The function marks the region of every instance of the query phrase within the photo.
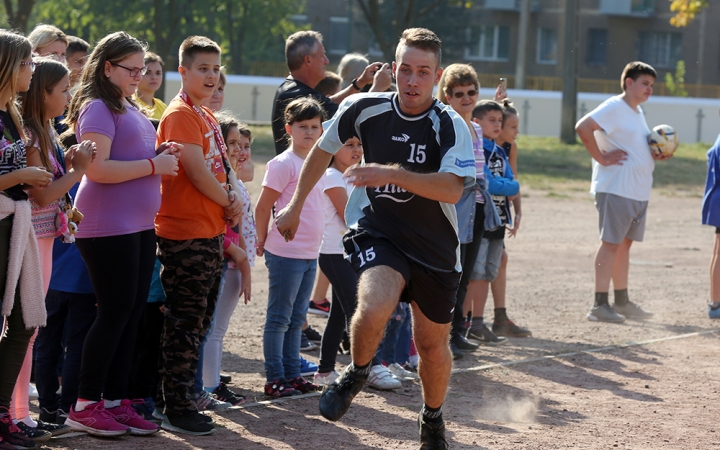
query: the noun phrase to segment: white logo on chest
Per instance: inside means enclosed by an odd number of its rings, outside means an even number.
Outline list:
[[[408,141],[410,137],[407,135],[403,133],[401,136],[393,136],[390,138],[394,141],[401,142],[408,142]]]

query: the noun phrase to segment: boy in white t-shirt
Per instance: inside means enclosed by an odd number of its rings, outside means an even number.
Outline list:
[[[576,131],[593,160],[593,167],[591,188],[599,214],[600,244],[595,259],[595,302],[587,316],[588,320],[618,323],[628,319],[645,320],[653,315],[628,299],[627,287],[628,283],[629,251],[633,241],[642,241],[644,233],[647,207],[651,192],[655,159],[666,159],[671,156],[657,157],[650,152],[646,139],[650,133],[642,109],[639,105],[647,101],[652,93],[657,73],[650,65],[638,61],[627,64],[621,76],[622,94],[608,99],[576,123]],[[608,294],[611,279],[614,287],[614,305],[610,308]]]

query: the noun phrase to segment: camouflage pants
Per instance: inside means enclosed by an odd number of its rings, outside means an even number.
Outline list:
[[[221,235],[213,238],[178,241],[158,237],[158,257],[162,265],[160,277],[166,296],[164,325],[161,343],[158,396],[157,406],[165,413],[179,413],[196,410],[195,403],[191,397],[194,393],[193,386],[198,366],[199,347],[209,328],[215,308],[222,270],[223,256],[222,243],[225,236]]]

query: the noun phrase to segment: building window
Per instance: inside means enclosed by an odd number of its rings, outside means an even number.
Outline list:
[[[502,61],[507,61],[509,57],[510,35],[509,27],[505,26],[482,26],[467,29],[467,38],[468,44],[465,49],[465,58],[471,60]]]
[[[634,13],[650,13],[654,12],[655,8],[655,0],[631,0],[631,11]]]
[[[537,62],[541,64],[557,64],[557,34],[555,29],[545,28],[539,28],[538,33],[537,58]]]
[[[607,41],[607,29],[589,29],[588,32],[587,59],[587,65],[594,66],[604,66],[606,63]]]
[[[663,32],[639,32],[639,49],[638,54],[640,60],[649,64],[655,67],[664,68],[671,68],[675,66],[681,55],[682,47],[682,35],[679,33]]]
[[[347,17],[330,17],[330,33],[328,45],[328,52],[332,54],[344,54],[348,53],[349,43],[349,21]]]

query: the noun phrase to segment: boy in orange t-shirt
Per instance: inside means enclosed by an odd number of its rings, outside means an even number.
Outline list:
[[[227,171],[225,147],[217,120],[208,109],[201,106],[203,100],[211,96],[219,79],[221,50],[216,43],[206,37],[192,36],[181,43],[179,69],[182,79],[182,89],[169,105],[162,118],[158,130],[158,140],[162,142],[172,136],[173,141],[184,144],[177,177],[162,177],[162,204],[155,220],[159,259],[162,264],[161,280],[166,295],[164,328],[161,343],[160,379],[156,412],[162,417],[162,429],[198,435],[211,434],[215,428],[198,413],[192,389],[198,366],[199,348],[211,322],[217,298],[223,262],[223,239],[227,221],[236,222],[240,214],[241,202],[228,187],[234,180],[234,173]]]

